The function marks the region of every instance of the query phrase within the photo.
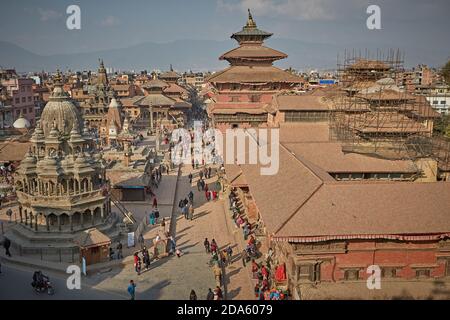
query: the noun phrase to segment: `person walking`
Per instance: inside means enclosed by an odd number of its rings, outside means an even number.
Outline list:
[[[215,240],[216,239],[212,239],[210,247],[211,252],[216,252],[218,248],[217,244]]]
[[[199,173],[199,177],[201,181],[203,178],[203,174],[204,176],[203,170],[200,170]]]
[[[193,204],[194,197],[194,193],[191,191],[193,190],[191,190],[188,195],[189,201],[190,199],[191,204]]]
[[[206,239],[205,237],[204,244],[204,245],[206,253],[210,253],[211,252],[210,248],[210,244],[207,237]]]
[[[138,275],[140,275],[141,263],[141,261],[140,256],[139,258],[137,251],[134,255],[134,264],[135,270]]]
[[[197,182],[197,187],[198,191],[201,191],[202,185],[200,178]]]
[[[208,185],[206,184],[204,189],[205,191],[205,196],[207,201],[211,200],[209,198],[210,194],[208,189]]]
[[[155,196],[153,199],[153,208],[157,208],[157,199]]]
[[[192,184],[192,181],[193,177],[192,173],[189,173],[188,177],[189,179],[189,183]],[[192,165],[193,167],[195,166],[193,165]]]
[[[150,223],[153,227],[155,224],[155,215],[154,211],[151,211],[150,216]]]
[[[130,295],[131,299],[129,300],[135,300],[135,290],[136,286],[133,280],[130,280],[130,283],[127,290]]]
[[[214,300],[214,294],[211,288],[209,288],[208,291],[206,298],[206,300]]]
[[[192,204],[189,205],[188,214],[188,219],[192,221],[194,216],[194,208]]]
[[[150,258],[149,253],[146,247],[144,245],[144,248],[142,250],[143,261],[145,269],[148,270],[150,267]]]
[[[190,300],[197,300],[197,298],[196,294],[194,290],[191,290],[190,296]]]
[[[166,224],[164,216],[161,222],[161,227],[164,234],[165,231],[165,226]]]
[[[123,246],[120,241],[119,242],[116,248],[117,250],[117,259],[123,259],[123,255],[122,252]]]
[[[11,241],[6,237],[4,237],[3,245],[5,249],[5,252],[6,256],[11,257],[11,253],[10,253],[9,249],[11,245]]]
[[[154,210],[155,218],[155,222],[157,225],[158,221],[160,214],[158,209],[156,209]]]
[[[223,297],[222,292],[219,286],[215,286],[217,287],[214,290],[214,300],[222,300]]]
[[[230,245],[229,245],[226,250],[227,254],[227,264],[231,264],[232,262],[232,257],[233,251]]]
[[[241,254],[241,259],[244,267],[246,267],[246,264],[248,257],[247,251],[244,249]]]
[[[188,212],[189,214],[188,210],[188,206],[186,205],[184,205],[182,209],[182,212],[185,219],[188,219]]]

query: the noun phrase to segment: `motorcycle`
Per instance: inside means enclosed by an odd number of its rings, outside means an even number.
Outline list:
[[[45,277],[39,284],[34,281],[31,284],[31,285],[37,293],[40,293],[47,292],[48,295],[52,295],[56,292],[55,291],[51,283],[47,277]]]

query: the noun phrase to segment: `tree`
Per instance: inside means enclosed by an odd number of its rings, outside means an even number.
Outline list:
[[[443,115],[442,117],[438,118],[435,122],[434,128],[436,132],[447,137],[450,137],[450,115]]]
[[[447,84],[450,84],[450,60],[449,60],[442,69],[441,74],[442,75],[444,79]]]

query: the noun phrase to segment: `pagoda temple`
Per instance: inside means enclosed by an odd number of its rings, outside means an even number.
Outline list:
[[[263,31],[258,28],[249,10],[247,24],[239,31],[230,36],[239,43],[238,47],[223,54],[219,59],[226,60],[230,63],[229,67],[210,76],[207,80],[213,88],[214,94],[212,98],[212,102],[208,104],[208,114],[216,128],[221,129],[241,127],[250,127],[271,126],[274,122],[275,111],[271,106],[271,101],[274,94],[287,90],[292,90],[298,85],[303,82],[302,78],[273,66],[274,61],[286,58],[286,54],[263,45],[264,41],[273,35],[271,33]]]

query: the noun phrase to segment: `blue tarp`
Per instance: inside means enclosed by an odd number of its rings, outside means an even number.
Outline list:
[[[335,80],[333,79],[320,79],[319,82],[319,84],[335,84]]]

